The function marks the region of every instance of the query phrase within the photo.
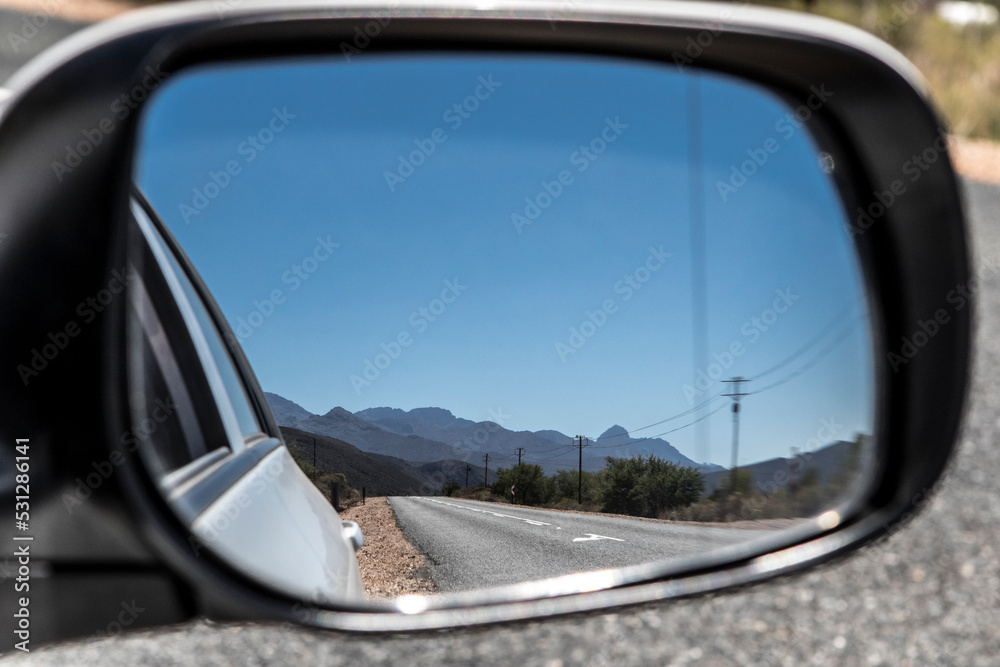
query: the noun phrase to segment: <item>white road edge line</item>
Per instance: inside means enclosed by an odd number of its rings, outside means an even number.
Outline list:
[[[572,542],[579,542],[601,540],[611,540],[624,542],[624,539],[605,536],[590,533],[586,533],[587,537],[582,537],[574,538]]]
[[[447,502],[428,498],[421,498],[432,502],[468,510],[470,511],[488,514],[501,518],[510,518],[525,522],[531,525],[542,526],[548,526],[553,525],[548,523],[500,513]]]

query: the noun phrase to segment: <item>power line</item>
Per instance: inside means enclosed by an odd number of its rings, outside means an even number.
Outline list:
[[[832,327],[854,308],[854,304],[850,303],[840,310],[828,323],[821,327],[818,333],[794,352],[787,358],[775,365],[749,378],[749,381],[757,380],[787,365],[803,354],[829,334]],[[845,321],[845,323],[854,321],[853,319]]]
[[[684,429],[700,422],[715,414],[728,404],[722,403],[712,411],[695,420],[684,425],[658,434],[641,439],[616,445],[594,445],[594,449],[609,448],[616,448],[624,446],[629,446],[660,437]]]
[[[849,304],[843,308],[812,338],[781,362],[751,377],[743,379],[746,381],[756,380],[786,366],[818,343],[830,333],[830,326],[841,320],[845,314],[853,308],[855,304]],[[633,429],[625,429],[629,435],[648,429],[699,411],[703,407],[709,405],[717,399],[727,395],[720,392],[716,394],[699,404],[689,409],[648,425]],[[776,383],[751,393],[756,394],[782,384],[814,364],[810,364],[792,376]],[[619,436],[614,435],[595,437],[595,441]],[[844,326],[855,321],[857,317],[843,322]],[[661,436],[651,436],[647,439],[657,438]],[[834,342],[840,342],[839,338]]]
[[[563,449],[567,447],[572,447],[576,445],[570,444],[562,445],[551,449],[542,450],[531,452],[531,454],[540,454],[547,453]]]
[[[798,377],[811,368],[824,358],[850,335],[855,330],[851,328],[846,328],[824,348],[819,351],[812,359],[803,366],[786,377],[756,391],[751,394],[758,394],[782,385]]]
[[[703,402],[685,411],[672,416],[649,425],[627,431],[630,435],[662,424],[698,411],[698,410],[714,401],[724,394],[719,393]],[[594,439],[599,440],[617,436],[602,436]]]
[[[532,460],[540,462],[548,461],[561,457],[570,452],[568,450],[577,446],[574,444],[572,445],[567,445],[562,448],[564,451],[561,452],[552,456],[541,458],[536,458]],[[527,454],[525,457],[527,461],[529,456],[533,456],[533,454]]]

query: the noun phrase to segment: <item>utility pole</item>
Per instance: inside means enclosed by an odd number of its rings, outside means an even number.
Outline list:
[[[577,437],[577,445],[575,445],[579,450],[578,479],[578,503],[582,505],[582,450],[584,446],[584,436],[578,435]],[[588,440],[588,445],[589,443],[589,437]]]
[[[312,464],[314,468],[317,466],[316,447],[316,438],[312,438],[313,448],[313,459]]]
[[[521,464],[521,458],[525,448],[521,447],[520,448],[516,448],[516,449],[518,456],[518,466],[522,465]]]
[[[749,394],[740,392],[740,384],[747,381],[743,376],[736,376],[729,380],[724,380],[721,382],[732,383],[733,387],[732,392],[727,394],[721,394],[733,398],[732,410],[733,418],[733,435],[732,450],[731,469],[730,474],[731,478],[730,491],[735,492],[737,479],[738,457],[739,421],[740,407],[740,398]]]
[[[484,486],[488,486],[488,464],[489,454],[487,453],[484,458],[485,467],[484,474]]]
[[[466,472],[465,487],[468,487],[469,475],[469,474],[471,470],[471,467],[468,463],[466,466]]]

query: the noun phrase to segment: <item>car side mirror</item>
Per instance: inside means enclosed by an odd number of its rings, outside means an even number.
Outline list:
[[[14,76],[0,114],[0,307],[5,322],[0,383],[1,487],[19,514],[0,533],[31,557],[31,587],[1,603],[5,630],[44,641],[98,631],[127,598],[149,609],[132,627],[208,617],[279,620],[353,631],[421,630],[573,613],[714,591],[802,570],[884,538],[928,500],[954,446],[968,379],[972,301],[964,215],[943,128],[913,67],[883,42],[838,23],[779,11],[722,5],[640,2],[621,7],[502,2],[490,8],[459,2],[408,2],[379,13],[347,3],[253,5],[219,15],[207,5],[161,8],[97,26],[56,47]],[[364,568],[389,568],[385,526],[437,565],[422,570],[443,595],[365,596]],[[370,533],[357,507],[382,522]]]

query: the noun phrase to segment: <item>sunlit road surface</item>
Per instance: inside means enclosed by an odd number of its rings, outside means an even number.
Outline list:
[[[715,549],[772,535],[776,531],[735,529],[672,524],[597,514],[559,512],[443,497],[393,497],[389,499],[404,535],[429,559],[430,575],[442,591],[472,590],[524,582],[579,572],[626,566],[706,553]]]

